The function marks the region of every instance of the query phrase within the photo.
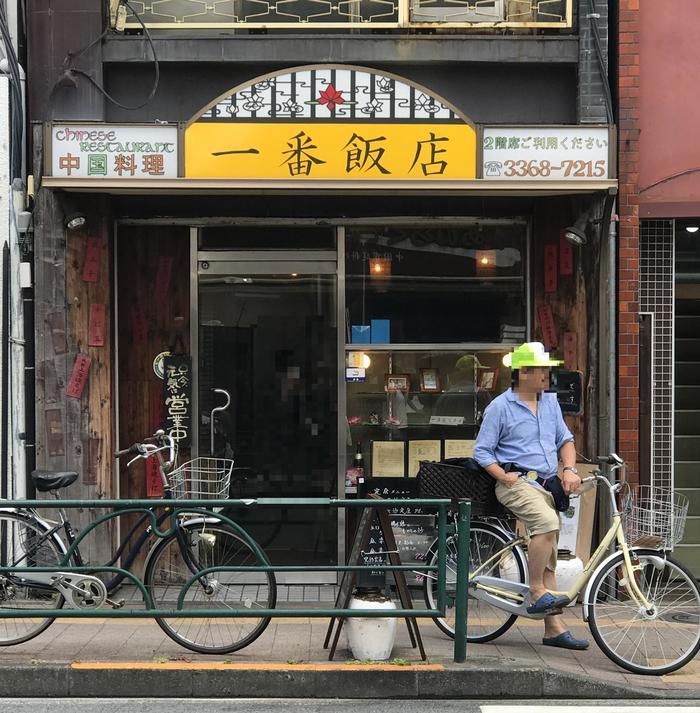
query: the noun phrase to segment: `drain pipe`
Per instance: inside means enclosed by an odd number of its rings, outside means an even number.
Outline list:
[[[2,339],[0,364],[1,368],[0,381],[0,394],[2,394],[2,403],[0,407],[0,431],[1,435],[0,458],[0,498],[8,499],[11,475],[9,465],[8,452],[10,448],[9,425],[10,383],[9,339],[10,311],[10,252],[9,245],[5,244],[2,248],[2,278],[0,282],[2,286],[2,318],[1,331]]]
[[[609,290],[609,309],[608,348],[609,360],[608,367],[609,403],[609,442],[608,453],[617,451],[617,332],[617,231],[618,221],[616,213],[616,200],[614,196],[609,196],[610,204],[610,215],[608,235],[608,269],[610,285]]]

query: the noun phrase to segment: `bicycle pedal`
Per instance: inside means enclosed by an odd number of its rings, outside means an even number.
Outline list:
[[[111,599],[105,599],[106,603],[110,605],[113,609],[119,609],[123,607],[125,603],[125,599],[121,599],[117,601],[109,600]]]

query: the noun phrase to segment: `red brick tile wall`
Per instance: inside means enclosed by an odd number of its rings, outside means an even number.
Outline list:
[[[637,480],[639,471],[639,218],[639,127],[639,0],[620,0],[618,37],[619,43],[619,70],[618,85],[619,107],[618,127],[619,175],[619,195],[618,212],[619,216],[618,331],[618,447],[620,455],[628,462],[630,479]]]

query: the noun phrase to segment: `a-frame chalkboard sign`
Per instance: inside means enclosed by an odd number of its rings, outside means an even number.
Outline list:
[[[362,512],[348,560],[348,566],[356,566],[362,563],[363,552],[367,549],[371,528],[376,515],[391,565],[402,565],[386,508],[365,507]],[[334,608],[348,609],[350,603],[351,595],[357,579],[358,571],[347,571],[343,573]],[[344,621],[344,618],[331,618],[323,646],[327,649],[333,635],[333,639],[328,660],[333,660]],[[413,609],[412,601],[403,571],[392,571],[401,603],[402,609]],[[416,618],[406,617],[406,622],[412,647],[418,647],[422,660],[427,660]],[[372,494],[369,498],[381,500],[379,496]],[[337,621],[337,625],[334,637],[332,632]]]

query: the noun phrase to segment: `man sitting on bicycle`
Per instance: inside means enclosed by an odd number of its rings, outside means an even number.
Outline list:
[[[555,394],[545,392],[550,386],[550,367],[561,365],[560,361],[551,359],[540,342],[522,344],[504,358],[504,364],[512,369],[512,387],[492,401],[486,408],[474,449],[474,457],[496,481],[496,496],[525,526],[530,537],[528,552],[530,603],[527,612],[546,614],[543,644],[579,650],[588,648],[588,641],[577,639],[564,627],[558,614],[568,601],[567,597],[551,594],[556,588],[557,547],[560,524],[554,498],[550,490],[554,484],[546,481],[557,477],[558,461],[563,463],[562,489],[565,496],[577,490],[581,482],[575,467],[576,453],[572,435],[565,423]]]

